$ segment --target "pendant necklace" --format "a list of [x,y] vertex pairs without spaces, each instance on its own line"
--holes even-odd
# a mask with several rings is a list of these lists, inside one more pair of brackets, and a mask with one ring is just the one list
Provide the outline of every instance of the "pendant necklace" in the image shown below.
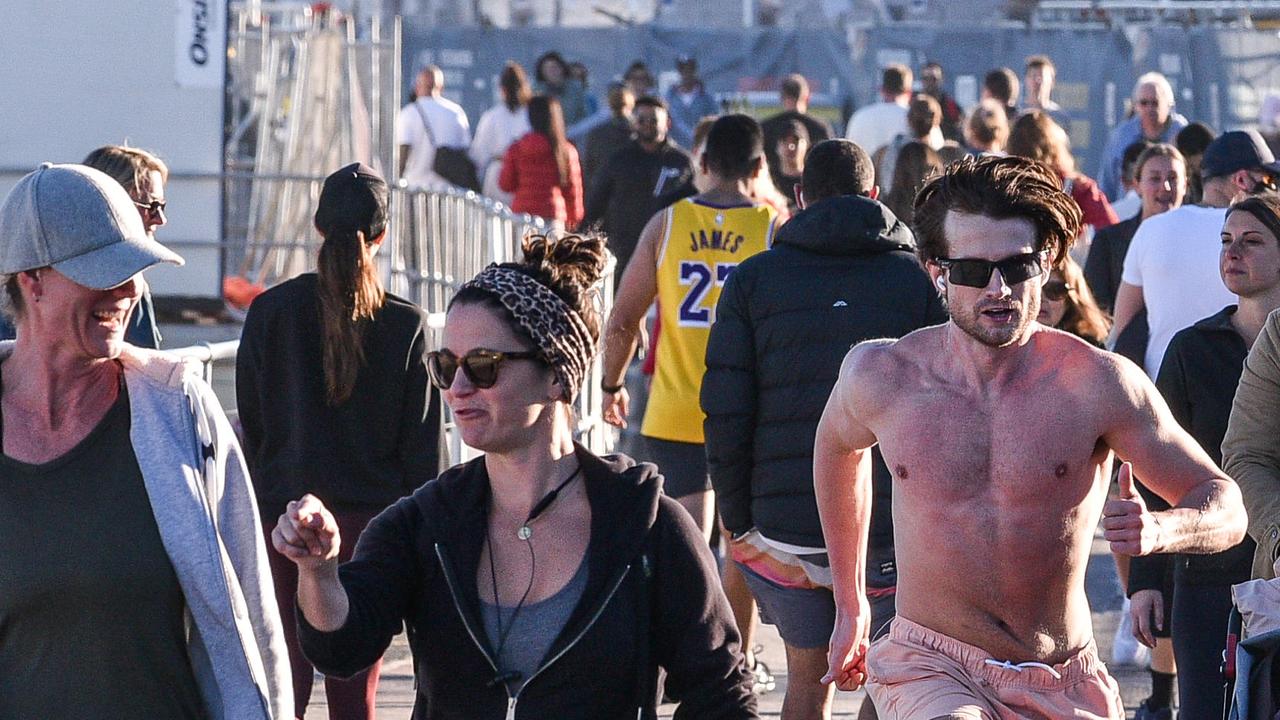
[[581,473],[582,468],[579,464],[574,472],[558,486],[546,494],[533,508],[516,533],[518,539],[528,541],[532,535],[530,524],[540,516],[557,498],[560,492]]
[[[486,534],[489,545],[489,555],[490,575],[497,621],[498,639],[494,657],[500,664],[503,660],[503,652],[508,638],[531,591],[536,570],[536,558],[531,541],[532,529],[528,526],[551,505],[566,486],[581,473],[582,468],[580,464],[570,476],[541,499],[534,507],[516,533],[517,538],[525,542],[530,555],[530,576],[528,585],[512,612],[504,630],[497,583],[493,543],[486,523]],[[489,684],[506,683],[513,680],[518,681],[522,679],[522,673],[513,671],[499,674]]]

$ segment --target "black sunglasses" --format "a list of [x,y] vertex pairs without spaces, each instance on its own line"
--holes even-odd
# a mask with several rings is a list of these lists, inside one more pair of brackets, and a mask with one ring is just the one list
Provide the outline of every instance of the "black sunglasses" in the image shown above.
[[1060,301],[1066,298],[1070,289],[1065,282],[1057,281],[1051,281],[1042,286],[1042,293],[1045,298],[1054,301]]
[[998,268],[1005,283],[1012,286],[1038,276],[1044,272],[1042,251],[1011,256],[997,261],[970,259],[937,258],[935,262],[948,271],[948,280],[953,284],[970,287],[983,288],[989,283],[993,270]]
[[468,379],[477,388],[485,389],[493,387],[497,381],[499,367],[505,360],[542,360],[542,354],[536,351],[503,352],[480,349],[472,350],[460,358],[447,349],[429,352],[426,357],[428,374],[433,385],[442,390],[448,389],[453,383],[460,366]]
[[1278,189],[1276,177],[1269,173],[1262,173],[1260,178],[1254,178],[1255,185],[1250,194],[1259,194],[1265,192],[1277,192]]
[[163,200],[153,200],[146,203],[137,201],[133,201],[135,205],[153,215],[163,212],[166,208],[167,202]]

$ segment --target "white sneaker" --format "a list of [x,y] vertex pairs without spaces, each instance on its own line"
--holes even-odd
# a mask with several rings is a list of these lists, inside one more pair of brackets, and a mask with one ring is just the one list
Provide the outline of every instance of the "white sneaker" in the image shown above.
[[1115,665],[1123,665],[1141,667],[1149,666],[1150,658],[1150,651],[1146,646],[1139,643],[1132,633],[1133,626],[1130,611],[1130,601],[1126,598],[1121,609],[1120,621],[1117,626],[1113,640],[1111,662]]

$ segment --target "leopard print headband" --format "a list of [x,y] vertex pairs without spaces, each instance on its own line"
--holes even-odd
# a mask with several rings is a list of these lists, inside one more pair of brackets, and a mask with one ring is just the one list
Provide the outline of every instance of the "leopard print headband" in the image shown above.
[[550,365],[565,391],[568,403],[574,401],[588,372],[597,347],[582,317],[559,296],[537,280],[519,271],[491,264],[462,288],[475,288],[491,293],[514,317],[522,329],[529,334]]

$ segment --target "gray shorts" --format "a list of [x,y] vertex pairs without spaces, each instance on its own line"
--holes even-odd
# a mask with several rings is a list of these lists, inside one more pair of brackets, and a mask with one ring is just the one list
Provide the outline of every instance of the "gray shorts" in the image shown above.
[[[736,563],[757,602],[762,622],[775,626],[786,645],[800,649],[824,648],[828,646],[834,626],[835,610],[833,595],[828,588],[791,588],[781,586],[756,573],[741,563]],[[895,614],[895,598],[893,593],[870,599],[871,613],[871,639],[875,640],[888,631],[888,627]]]
[[667,496],[677,498],[692,494],[711,490],[712,486],[708,472],[704,444],[664,440],[642,435],[646,457],[636,459],[646,460],[655,464],[664,478],[664,491]]

